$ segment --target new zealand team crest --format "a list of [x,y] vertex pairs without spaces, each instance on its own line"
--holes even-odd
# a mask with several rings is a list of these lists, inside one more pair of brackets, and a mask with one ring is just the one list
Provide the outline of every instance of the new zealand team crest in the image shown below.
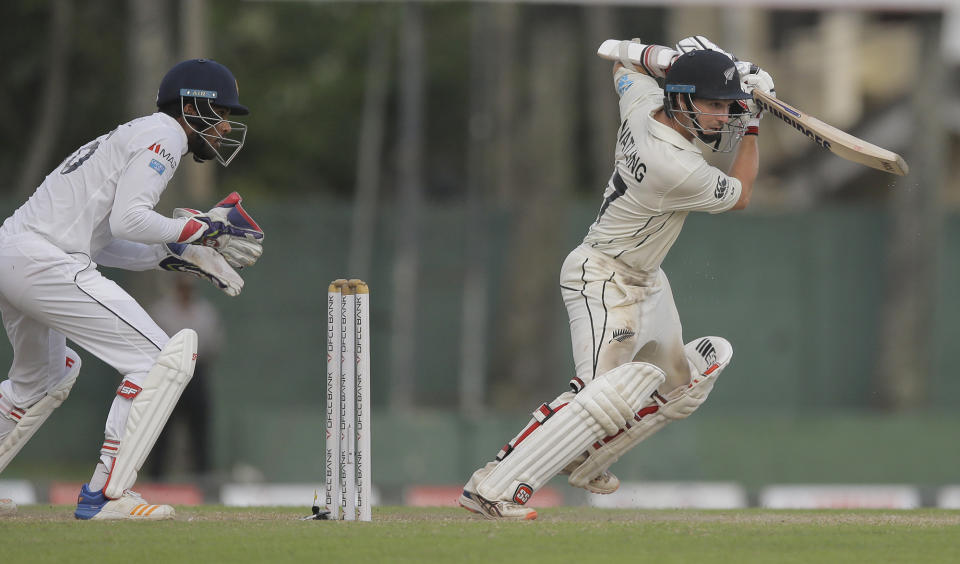
[[722,199],[725,195],[727,191],[728,187],[728,181],[726,177],[721,176],[718,180],[717,185],[715,189],[715,195],[717,199]]

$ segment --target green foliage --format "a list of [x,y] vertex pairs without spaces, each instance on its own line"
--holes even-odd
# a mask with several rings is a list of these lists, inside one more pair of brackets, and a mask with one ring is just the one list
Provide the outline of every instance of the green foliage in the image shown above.
[[[398,74],[403,71],[399,43],[406,8],[400,3],[335,2],[238,2],[234,0],[206,0],[209,56],[231,67],[238,80],[242,102],[250,107],[249,132],[243,153],[226,169],[217,169],[222,183],[250,197],[316,194],[347,198],[353,193],[371,39],[387,44],[389,70],[382,86],[387,90],[383,160],[383,198],[390,200],[397,168]],[[476,76],[471,73],[471,26],[478,9],[495,9],[464,2],[422,3],[424,59],[424,191],[430,200],[462,199],[466,183],[467,119]],[[66,84],[68,107],[56,139],[43,140],[51,146],[45,172],[78,146],[136,116],[129,115],[128,87],[137,61],[131,60],[130,4],[126,2],[73,2],[60,5],[71,9],[69,32],[65,36],[68,55]],[[0,92],[4,120],[0,120],[0,175],[17,179],[27,155],[30,133],[41,119],[52,45],[52,16],[56,3],[39,0],[14,0],[0,3],[0,47],[4,87]],[[572,41],[582,41],[578,30],[584,9],[576,6],[522,6],[518,7],[516,50],[512,57],[517,69],[500,69],[513,74],[517,113],[509,135],[520,135],[531,106],[542,101],[528,99],[527,84],[532,66],[549,60],[549,54],[531,53],[527,36],[544,20],[568,21]],[[175,0],[155,0],[163,5],[163,20],[154,25],[170,27],[170,43],[176,51],[182,35],[182,6]],[[623,10],[644,31],[661,21],[660,10]],[[518,163],[526,162],[532,141],[514,139]],[[6,190],[27,192],[33,188],[7,185]],[[580,103],[572,120],[583,120]],[[180,57],[175,51],[163,57],[172,61]],[[598,180],[591,177],[585,184],[594,189]],[[595,62],[588,48],[580,54]],[[651,11],[656,17],[638,18]],[[494,54],[498,45],[485,47]]]
[[[79,146],[126,120],[126,71],[128,63],[123,57],[125,11],[118,2],[74,2],[68,34],[68,76],[66,84],[68,105],[58,138],[46,141],[53,145],[51,168]],[[3,87],[0,91],[0,148],[0,176],[8,179],[3,190],[12,191],[19,189],[12,183],[18,178],[32,130],[40,120],[46,77],[49,67],[52,2],[41,0],[10,0],[0,4],[0,20],[3,30],[0,34],[0,71],[3,77]]]
[[395,7],[335,3],[252,3],[216,2],[211,4],[211,27],[217,30],[212,42],[214,55],[233,69],[240,86],[241,98],[252,111],[247,120],[250,130],[244,152],[228,169],[231,186],[246,194],[265,189],[269,193],[305,193],[328,192],[343,194],[352,192],[356,150],[362,109],[368,43],[371,33],[382,34],[385,41],[393,41],[393,20],[382,23],[381,12],[395,12]]

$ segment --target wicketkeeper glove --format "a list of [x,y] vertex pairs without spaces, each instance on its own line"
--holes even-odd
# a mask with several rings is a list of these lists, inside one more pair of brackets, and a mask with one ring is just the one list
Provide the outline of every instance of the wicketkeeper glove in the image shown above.
[[263,231],[241,205],[242,199],[237,192],[233,192],[209,211],[205,213],[189,208],[175,208],[173,218],[189,217],[190,221],[185,227],[178,243],[184,243],[211,247],[221,254],[232,267],[241,268],[253,265],[262,254]]
[[240,276],[214,248],[176,243],[168,243],[167,248],[171,254],[158,264],[161,269],[173,271],[185,272],[206,280],[230,296],[237,296],[241,291],[245,282]]

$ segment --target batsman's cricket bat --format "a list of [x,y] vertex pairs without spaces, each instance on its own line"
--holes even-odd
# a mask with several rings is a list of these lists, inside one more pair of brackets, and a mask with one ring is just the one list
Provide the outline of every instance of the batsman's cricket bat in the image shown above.
[[[900,155],[867,142],[828,124],[770,95],[754,90],[753,97],[757,104],[765,111],[783,121],[821,146],[844,159],[893,174],[902,176],[908,173],[909,167]],[[597,51],[601,58],[616,61],[620,59],[620,40],[606,40]],[[625,50],[632,64],[639,65],[644,45],[633,43]]]
[[908,165],[900,155],[860,139],[803,112],[771,95],[755,90],[753,94],[754,100],[764,111],[788,124],[824,148],[845,159],[896,175],[905,176],[909,170]]

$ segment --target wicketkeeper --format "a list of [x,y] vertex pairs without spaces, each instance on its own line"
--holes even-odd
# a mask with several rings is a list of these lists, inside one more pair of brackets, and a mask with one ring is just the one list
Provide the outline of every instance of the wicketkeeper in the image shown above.
[[209,59],[192,59],[177,64],[162,78],[157,95],[158,112],[123,124],[78,149],[46,177],[35,193],[0,226],[0,313],[15,356],[7,379],[0,383],[0,473],[69,393],[80,371],[81,357],[65,344],[67,339],[114,367],[122,375],[107,420],[99,461],[88,484],[82,486],[75,515],[79,519],[167,520],[175,515],[172,506],[149,504],[132,489],[138,472],[193,372],[197,348],[196,332],[187,328],[169,338],[130,295],[98,271],[98,265],[138,271],[156,269],[183,271],[206,279],[231,296],[239,295],[244,281],[234,269],[252,265],[261,256],[263,232],[242,207],[235,192],[206,213],[178,208],[170,219],[153,210],[187,152],[197,163],[215,159],[225,167],[243,146],[247,127],[228,118],[249,113],[239,101],[237,82],[228,68]]
[[[660,265],[679,234],[689,211],[716,213],[747,208],[758,169],[757,135],[761,114],[749,93],[755,88],[773,91],[772,77],[749,63],[740,62],[699,35],[682,40],[674,49],[655,45],[643,46],[642,64],[634,65],[626,55],[631,42],[620,43],[620,61],[613,67],[614,83],[619,98],[621,124],[616,143],[616,163],[597,216],[582,243],[569,254],[561,269],[560,286],[569,317],[576,375],[570,382],[570,390],[535,410],[531,422],[497,454],[495,459],[473,473],[458,501],[462,507],[491,519],[536,519],[536,511],[525,505],[534,492],[560,472],[569,474],[569,484],[603,495],[617,490],[620,481],[608,470],[624,453],[672,421],[688,417],[705,401],[717,378],[732,357],[732,345],[720,337],[701,337],[684,345],[679,318],[668,280]],[[727,151],[738,150],[727,174],[705,162],[701,150]]]

